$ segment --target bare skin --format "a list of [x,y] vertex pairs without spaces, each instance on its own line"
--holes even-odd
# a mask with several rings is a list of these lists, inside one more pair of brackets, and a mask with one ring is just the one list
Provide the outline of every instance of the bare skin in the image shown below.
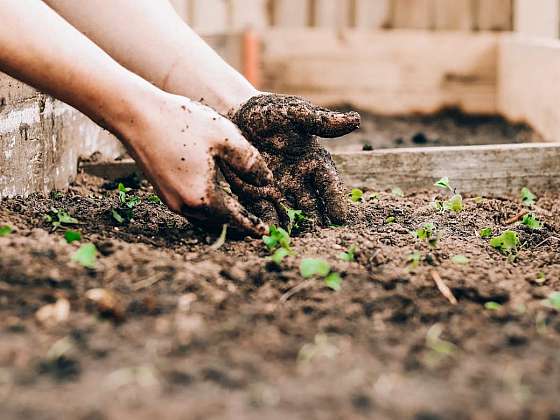
[[[335,137],[346,134],[359,126],[359,117],[356,113],[343,115],[322,110],[300,99],[277,95],[265,97],[234,69],[228,65],[181,20],[167,0],[45,0],[48,4],[125,66],[166,91],[200,101],[233,119],[250,141],[262,152],[276,179],[276,186],[259,188],[241,181],[237,175],[226,168],[222,169],[246,205],[268,222],[283,222],[283,205],[300,208],[324,224],[345,221],[347,200],[345,190],[330,156],[319,144],[314,136]],[[126,15],[126,25],[122,20]]]
[[184,97],[166,93],[123,67],[44,4],[34,0],[4,0],[0,9],[0,70],[45,91],[75,107],[118,136],[138,162],[160,194],[162,199],[172,210],[186,215],[192,220],[215,224],[228,223],[240,232],[258,236],[266,232],[266,226],[257,218],[249,214],[238,202],[219,187],[217,180],[217,164],[227,166],[246,181],[261,186],[271,182],[272,176],[259,152],[245,140],[237,128],[228,120],[209,108]]

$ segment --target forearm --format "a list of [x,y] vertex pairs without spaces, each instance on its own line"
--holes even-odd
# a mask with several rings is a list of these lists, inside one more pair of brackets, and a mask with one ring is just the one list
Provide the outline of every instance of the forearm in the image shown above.
[[134,104],[157,89],[121,66],[44,4],[37,0],[3,0],[0,9],[0,70],[13,76],[72,105],[100,124],[119,135],[119,131],[130,122],[133,115]]
[[85,34],[124,66],[166,91],[200,101],[212,107],[223,114],[241,104],[256,93],[254,87],[241,75],[219,57],[213,50],[180,19],[168,0],[44,0],[73,25]]

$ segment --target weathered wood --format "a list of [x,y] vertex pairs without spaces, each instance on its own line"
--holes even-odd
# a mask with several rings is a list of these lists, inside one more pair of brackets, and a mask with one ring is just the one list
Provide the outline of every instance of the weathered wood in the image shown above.
[[278,30],[268,31],[262,35],[265,48],[263,52],[263,79],[265,89],[304,96],[325,105],[347,103],[371,112],[386,114],[430,113],[447,106],[458,106],[467,112],[480,113],[496,113],[496,71],[498,36],[489,33],[473,35],[469,33],[452,32],[400,31],[381,32],[350,30],[341,33],[327,30],[307,29],[303,30]]
[[[476,23],[475,27],[481,30],[498,31],[508,31],[512,29],[512,17],[513,9],[512,0],[472,0],[475,1],[476,19]],[[551,0],[543,0],[546,1],[553,1]]]
[[471,0],[454,0],[450,2],[449,0],[435,0],[435,28],[438,30],[463,30],[468,31],[473,28],[473,5]]
[[560,2],[547,0],[516,0],[514,12],[514,28],[517,32],[528,35],[555,38],[559,37],[560,24],[559,20],[560,16]]
[[523,186],[538,192],[560,189],[560,146],[552,144],[523,144],[519,145],[464,146],[450,147],[398,149],[356,153],[342,153],[332,156],[349,187],[367,187],[376,190],[399,187],[406,191],[431,188],[436,180],[446,176],[450,178],[454,186],[462,193],[486,195],[497,194],[518,193]]
[[374,1],[368,0],[354,0],[354,27],[362,29],[378,29],[390,27],[391,17],[391,5],[390,0],[378,0]]
[[[525,185],[535,192],[556,191],[560,190],[560,145],[544,143],[538,144],[529,144],[445,147],[390,149],[368,152],[334,153],[333,158],[349,189],[355,187],[382,190],[399,187],[406,192],[424,189],[435,189],[433,183],[443,177],[448,176],[460,193],[483,195],[502,194],[517,194]],[[141,175],[132,159],[118,162],[83,163],[82,168],[86,173],[111,179],[121,178],[134,173]]]
[[434,0],[393,0],[392,27],[399,29],[430,29],[434,28],[435,11],[434,6]]
[[309,0],[272,0],[273,12],[273,25],[277,27],[290,28],[299,28],[308,26],[310,22],[309,12],[310,8]]
[[527,122],[543,135],[547,141],[560,142],[560,84],[556,82],[560,73],[560,41],[541,38],[511,35],[502,37],[500,48],[498,100],[499,111],[508,118],[514,121]]
[[312,0],[312,26],[318,27],[338,29],[345,28],[350,26],[350,0]]

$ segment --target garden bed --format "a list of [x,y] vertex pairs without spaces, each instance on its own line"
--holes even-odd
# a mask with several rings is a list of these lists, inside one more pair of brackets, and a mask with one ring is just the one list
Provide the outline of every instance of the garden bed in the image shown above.
[[[560,313],[549,298],[560,289],[560,193],[541,193],[532,207],[525,207],[517,195],[496,197],[464,196],[463,212],[437,211],[433,206],[434,197],[447,198],[445,191],[435,188],[401,197],[398,191],[365,191],[365,201],[354,203],[349,225],[322,229],[306,226],[291,240],[294,254],[275,266],[262,240],[228,241],[217,250],[211,248],[217,239],[197,230],[153,200],[148,184],[128,181],[130,193],[141,197],[130,223],[118,224],[111,212],[120,205],[115,183],[82,174],[68,192],[2,200],[0,224],[15,227],[13,232],[0,240],[0,409],[5,418],[208,418],[278,419],[293,418],[554,418],[560,416],[558,347],[560,343]],[[82,243],[93,243],[99,249],[95,269],[87,269],[72,259],[80,243],[66,244],[63,228],[52,232],[53,208],[66,211],[81,223],[70,227],[82,232]],[[341,290],[333,291],[319,278],[303,279],[298,268],[305,257],[324,258],[342,278]],[[489,226],[494,237],[507,230],[516,232],[521,242],[514,256],[501,254],[479,232]],[[435,248],[410,234],[431,222],[439,239]],[[538,231],[514,221],[527,209],[544,224]],[[340,254],[354,246],[355,262],[341,261]],[[43,219],[51,211],[51,222]]]

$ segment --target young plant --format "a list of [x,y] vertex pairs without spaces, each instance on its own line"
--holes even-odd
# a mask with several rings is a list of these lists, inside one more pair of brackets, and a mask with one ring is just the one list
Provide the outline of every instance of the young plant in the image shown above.
[[444,211],[444,210],[456,212],[461,212],[463,209],[463,198],[460,194],[455,193],[455,189],[451,185],[448,177],[444,177],[437,181],[434,185],[439,188],[449,191],[452,195],[450,199],[442,201],[440,200],[434,200],[434,207],[439,211]]
[[149,203],[156,204],[162,204],[162,202],[158,195],[153,194],[149,196],[147,200],[148,200]]
[[413,235],[420,240],[423,241],[425,240],[429,245],[429,246],[434,248],[438,246],[437,245],[439,238],[433,223],[423,223],[422,227],[413,232]]
[[112,211],[112,216],[115,221],[119,224],[129,223],[133,216],[133,210],[141,201],[139,197],[135,195],[130,195],[131,188],[125,187],[123,183],[119,183],[117,188],[118,192],[119,201],[121,205],[119,209],[113,208]]
[[280,266],[282,262],[286,257],[290,255],[290,251],[288,249],[284,248],[279,248],[274,251],[274,252],[270,258],[276,265]]
[[73,230],[69,229],[64,233],[64,237],[67,243],[69,243],[69,244],[76,241],[80,241],[82,237],[80,232],[78,231]]
[[529,228],[533,230],[538,230],[542,228],[542,222],[533,214],[526,214],[523,218],[521,223]]
[[75,218],[69,215],[65,210],[61,209],[52,208],[49,213],[44,215],[44,220],[52,225],[52,232],[64,226],[80,224],[80,222]]
[[523,187],[520,193],[520,197],[523,204],[524,205],[529,207],[535,204],[536,197],[527,187]]
[[354,262],[357,249],[354,245],[353,245],[349,247],[347,251],[339,254],[339,258],[344,261],[349,262]]
[[396,219],[394,216],[390,216],[386,218],[385,221],[386,224],[391,224],[395,223]]
[[482,238],[489,238],[491,237],[493,233],[492,228],[488,227],[484,228],[479,231],[479,236]]
[[548,307],[556,310],[560,312],[560,292],[552,292],[543,303],[544,305]]
[[459,194],[455,194],[448,200],[443,202],[443,206],[444,210],[452,211],[458,213],[462,211],[463,209],[463,200],[461,195]]
[[484,307],[488,310],[494,310],[492,311],[498,310],[502,308],[502,305],[498,303],[493,301],[489,301],[484,304]]
[[391,193],[393,196],[400,197],[404,197],[404,193],[401,188],[397,187],[393,187],[395,188],[392,188]]
[[270,252],[274,251],[279,248],[283,248],[290,251],[290,244],[291,240],[290,235],[286,230],[280,227],[274,226],[276,225],[271,225],[269,229],[269,235],[265,235],[262,239],[265,245]]
[[297,210],[289,208],[284,206],[284,208],[288,217],[289,221],[287,229],[288,234],[291,235],[293,230],[294,229],[298,230],[300,227],[300,223],[303,223],[307,218],[302,210]]
[[416,268],[420,265],[422,258],[422,256],[420,252],[416,251],[408,255],[407,259],[408,265],[408,270],[412,270]]
[[451,191],[453,193],[454,191],[452,187],[450,186],[449,179],[448,177],[444,177],[437,181],[434,185],[435,186],[439,188]]
[[4,237],[7,236],[13,232],[13,228],[11,226],[7,225],[3,225],[1,226],[0,227],[0,237]]
[[210,247],[211,250],[217,250],[223,246],[225,244],[227,236],[228,224],[223,224],[221,232],[218,238]]
[[94,269],[96,265],[97,250],[94,244],[90,243],[81,245],[79,249],[73,254],[72,259],[73,261],[77,262],[84,267],[91,269]]
[[325,259],[309,258],[304,258],[300,264],[300,274],[305,278],[310,278],[316,276],[323,278],[325,285],[333,290],[337,291],[340,290],[342,283],[342,279],[340,274],[331,270],[331,266]]
[[351,190],[351,200],[354,202],[361,202],[363,199],[364,193],[361,189],[355,188]]
[[517,233],[511,230],[507,230],[500,235],[493,237],[490,241],[491,246],[505,255],[511,255],[515,254],[520,243],[520,241]]

